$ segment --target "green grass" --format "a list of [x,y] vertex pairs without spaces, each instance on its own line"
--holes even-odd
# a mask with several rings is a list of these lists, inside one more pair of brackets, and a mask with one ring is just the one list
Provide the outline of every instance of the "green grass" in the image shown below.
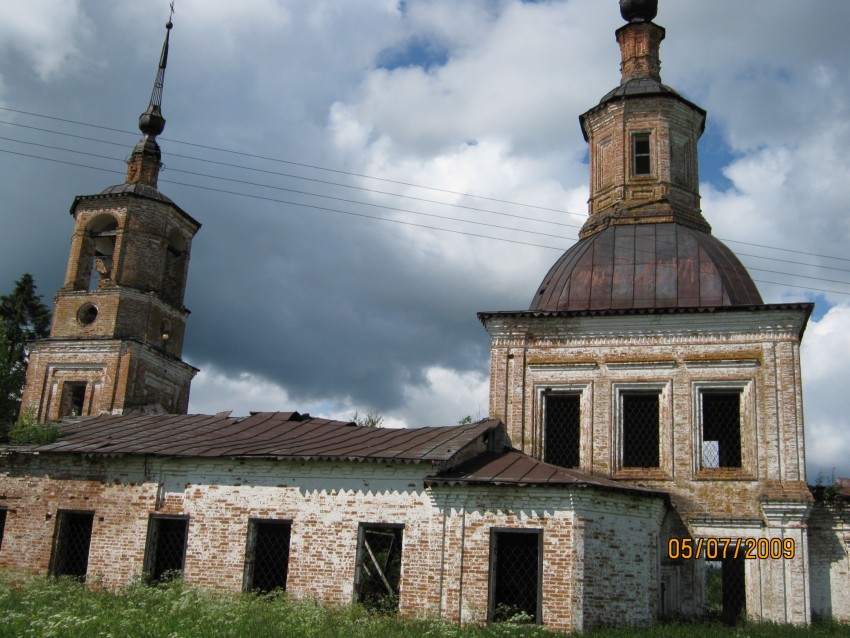
[[[154,587],[135,584],[118,593],[91,590],[76,582],[64,579],[21,577],[0,570],[0,637],[30,637],[82,638],[95,637],[131,638],[222,638],[232,637],[355,638],[418,638],[553,637],[559,635],[538,627],[501,625],[462,627],[439,622],[414,622],[395,617],[371,615],[360,606],[332,607],[309,601],[294,601],[285,596],[259,596],[209,592],[182,585],[179,581]],[[591,638],[660,637],[668,638],[705,637],[772,638],[778,636],[846,636],[848,626],[821,624],[807,630],[767,625],[752,625],[736,628],[677,623],[659,625],[649,630],[619,629],[600,630],[586,635]]]

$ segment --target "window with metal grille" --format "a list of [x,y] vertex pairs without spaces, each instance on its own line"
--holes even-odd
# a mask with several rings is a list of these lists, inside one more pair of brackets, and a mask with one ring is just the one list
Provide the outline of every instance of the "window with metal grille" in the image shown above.
[[708,616],[720,619],[725,623],[732,625],[736,624],[746,616],[745,561],[743,556],[728,556],[721,561],[706,561],[706,612]]
[[637,176],[647,175],[651,175],[651,168],[650,133],[636,133],[632,135],[632,160],[633,174]]
[[580,467],[580,402],[581,396],[577,394],[552,393],[545,395],[544,414],[544,461],[556,465],[569,468]]
[[291,531],[291,521],[249,519],[243,590],[248,591],[268,592],[276,589],[285,590],[288,572]]
[[741,453],[741,391],[705,391],[701,393],[702,413],[702,468],[740,468],[742,464]]
[[622,467],[639,467],[650,468],[659,467],[659,392],[623,392],[620,396],[620,409],[622,445]]
[[362,604],[368,609],[386,613],[396,613],[398,609],[402,557],[403,525],[385,524],[360,524],[355,574],[355,591],[356,601]]
[[155,583],[181,576],[184,565],[188,530],[188,518],[152,515],[149,521],[147,543],[144,568],[148,582]]
[[491,529],[489,601],[488,618],[492,622],[541,623],[541,590],[542,530],[503,530]]
[[0,549],[2,549],[3,538],[4,534],[6,519],[6,508],[0,508]]
[[51,573],[55,576],[69,576],[84,581],[87,573],[94,514],[93,512],[60,511],[57,513],[54,534],[54,538],[51,563]]

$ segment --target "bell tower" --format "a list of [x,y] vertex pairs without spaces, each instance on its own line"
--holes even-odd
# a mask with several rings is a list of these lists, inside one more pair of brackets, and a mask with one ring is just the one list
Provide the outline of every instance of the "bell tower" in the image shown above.
[[172,23],[169,19],[150,104],[138,120],[142,136],[129,157],[125,182],[97,194],[76,197],[70,209],[74,224],[66,278],[55,298],[54,319],[50,337],[32,345],[22,407],[33,410],[40,421],[108,412],[121,413],[134,409],[186,413],[191,380],[198,371],[181,360],[185,325],[189,312],[183,304],[192,239],[201,225],[156,188],[162,163],[157,138],[166,124],[161,112],[163,83]]

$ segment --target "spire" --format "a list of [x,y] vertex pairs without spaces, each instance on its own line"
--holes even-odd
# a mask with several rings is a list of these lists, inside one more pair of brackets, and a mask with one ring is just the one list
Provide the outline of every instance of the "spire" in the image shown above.
[[165,71],[167,63],[170,31],[173,26],[171,19],[174,10],[172,1],[171,6],[171,15],[165,25],[166,32],[156,76],[148,108],[139,116],[139,128],[143,135],[134,148],[131,156],[128,161],[128,168],[125,183],[130,184],[140,183],[155,188],[157,187],[158,174],[161,167],[161,152],[155,137],[163,132],[166,122],[161,112],[162,95]]

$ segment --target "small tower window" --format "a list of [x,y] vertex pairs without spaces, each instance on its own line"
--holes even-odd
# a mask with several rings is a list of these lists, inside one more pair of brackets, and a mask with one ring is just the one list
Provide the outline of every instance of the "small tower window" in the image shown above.
[[86,382],[74,382],[66,381],[63,386],[59,415],[60,418],[69,417],[77,417],[84,415],[84,410],[86,391]]
[[640,176],[651,175],[650,133],[634,133],[632,136],[632,169],[633,175]]

